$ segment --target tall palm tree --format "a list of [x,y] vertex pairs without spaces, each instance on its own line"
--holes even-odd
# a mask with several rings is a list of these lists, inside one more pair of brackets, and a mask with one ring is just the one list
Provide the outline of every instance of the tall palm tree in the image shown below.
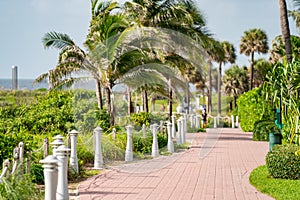
[[233,96],[234,105],[236,108],[236,103],[238,96],[247,91],[248,91],[249,87],[249,83],[248,85],[249,80],[246,66],[241,68],[237,65],[232,66],[232,67],[225,71],[225,74],[222,79],[223,82],[225,87],[225,93]]
[[221,114],[221,84],[222,70],[222,66],[223,62],[225,65],[227,62],[234,63],[236,59],[236,55],[234,45],[228,42],[228,41],[224,41],[220,44],[223,51],[224,55],[223,57],[219,58],[219,60],[216,60],[219,62],[218,71],[218,84],[217,88],[218,92],[218,116],[222,115]]
[[278,0],[280,12],[280,20],[282,35],[283,40],[285,45],[285,49],[287,57],[287,62],[292,62],[293,57],[292,56],[292,48],[290,38],[290,31],[289,26],[288,15],[286,1],[284,0]]
[[255,52],[264,54],[268,52],[268,41],[266,33],[263,30],[255,28],[253,29],[251,29],[244,32],[244,34],[241,39],[240,48],[240,53],[247,55],[245,56],[250,56],[251,61],[250,62],[250,89],[254,88],[253,87],[253,70],[254,58],[254,54]]

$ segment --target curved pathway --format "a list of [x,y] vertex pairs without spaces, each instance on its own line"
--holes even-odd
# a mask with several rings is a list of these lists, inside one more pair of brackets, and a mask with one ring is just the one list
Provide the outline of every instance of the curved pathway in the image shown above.
[[249,182],[249,175],[254,168],[265,163],[265,156],[268,150],[268,142],[252,142],[252,133],[244,133],[237,129],[222,128],[224,129],[207,129],[207,133],[203,133],[187,134],[187,138],[192,144],[190,149],[180,153],[176,153],[171,156],[161,156],[155,159],[121,165],[116,167],[112,167],[104,173],[92,177],[80,184],[79,191],[80,200],[113,199],[119,200],[124,199],[133,200],[137,199],[158,200],[169,199],[180,200],[178,199],[187,200],[193,199],[208,200],[214,199],[221,200],[238,200],[247,199],[251,200],[260,199],[272,199],[272,198],[258,192]]

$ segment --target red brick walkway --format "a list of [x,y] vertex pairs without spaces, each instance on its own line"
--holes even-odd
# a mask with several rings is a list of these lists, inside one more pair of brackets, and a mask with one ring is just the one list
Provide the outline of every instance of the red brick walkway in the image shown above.
[[181,200],[188,200],[192,199],[203,200],[218,199],[216,200],[269,199],[273,199],[258,192],[249,182],[249,175],[254,168],[265,163],[264,159],[268,149],[268,142],[253,142],[251,138],[251,133],[243,133],[238,129],[208,129],[207,133],[188,134],[187,138],[192,142],[192,148],[182,153],[176,153],[171,156],[163,156],[150,160],[128,164],[113,168],[102,174],[92,177],[81,184],[79,188],[80,200],[113,199],[119,200],[124,199],[133,200],[137,199],[158,200],[168,199]]

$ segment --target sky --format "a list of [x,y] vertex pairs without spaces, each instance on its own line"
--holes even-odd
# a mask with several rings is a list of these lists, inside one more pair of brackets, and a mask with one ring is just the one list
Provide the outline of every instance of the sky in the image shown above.
[[[54,31],[66,33],[81,47],[86,37],[91,17],[90,6],[90,0],[0,0],[0,78],[11,78],[11,69],[12,65],[18,66],[18,70],[19,78],[28,79],[34,79],[56,66],[59,52],[55,49],[44,49],[42,42],[42,38],[46,32]],[[196,5],[203,13],[206,19],[208,30],[213,34],[215,38],[221,41],[225,40],[231,42],[235,47],[237,51],[237,59],[236,63],[241,66],[244,65],[249,65],[249,58],[244,55],[239,55],[239,43],[244,31],[254,28],[259,28],[265,31],[269,39],[269,45],[276,36],[281,34],[279,16],[278,1],[272,0],[195,0]],[[290,24],[292,34],[298,34],[291,19]],[[262,56],[255,55],[255,59]],[[227,64],[224,69],[229,68]],[[292,7],[288,2],[288,7]]]

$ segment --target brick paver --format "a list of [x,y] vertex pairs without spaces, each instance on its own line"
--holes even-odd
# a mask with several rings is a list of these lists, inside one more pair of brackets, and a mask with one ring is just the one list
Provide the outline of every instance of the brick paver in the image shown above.
[[198,200],[206,200],[215,199],[219,200],[266,199],[272,199],[272,198],[258,192],[249,182],[249,175],[254,168],[265,163],[265,156],[268,150],[268,142],[255,142],[251,140],[252,133],[244,133],[237,129],[222,128],[224,129],[207,129],[207,133],[186,134],[192,144],[190,149],[180,153],[176,153],[171,156],[161,156],[154,159],[112,167],[104,173],[92,177],[82,183],[79,188],[80,200],[98,199],[111,200],[111,199],[122,200],[120,199],[133,200],[137,199],[158,200],[171,199],[178,200],[180,199],[187,200],[193,199]]

